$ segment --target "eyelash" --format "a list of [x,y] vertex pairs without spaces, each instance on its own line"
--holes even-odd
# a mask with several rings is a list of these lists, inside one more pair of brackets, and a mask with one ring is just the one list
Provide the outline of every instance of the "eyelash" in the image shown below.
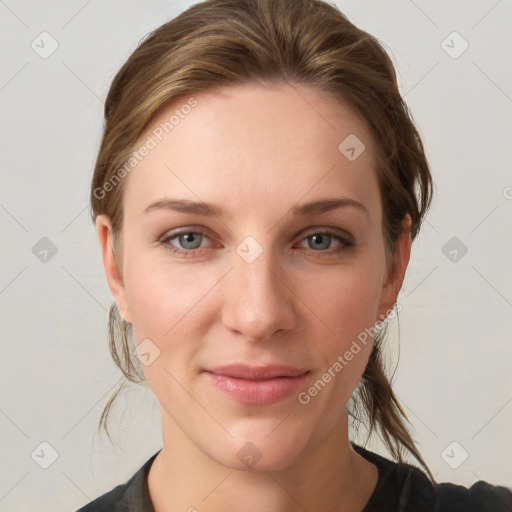
[[[204,248],[192,249],[188,250],[178,249],[171,244],[170,241],[182,235],[191,234],[199,234],[211,241],[212,239],[205,231],[201,229],[194,230],[196,231],[191,230],[175,232],[171,233],[160,240],[160,244],[162,245],[173,254],[178,254],[186,258],[189,257],[189,258],[193,257]],[[354,247],[355,243],[347,238],[332,230],[332,229],[327,228],[322,230],[310,232],[303,237],[300,241],[301,242],[314,235],[326,235],[336,239],[342,243],[340,247],[330,250],[323,250],[317,251],[311,250],[312,252],[329,256]],[[308,248],[300,248],[304,250]]]

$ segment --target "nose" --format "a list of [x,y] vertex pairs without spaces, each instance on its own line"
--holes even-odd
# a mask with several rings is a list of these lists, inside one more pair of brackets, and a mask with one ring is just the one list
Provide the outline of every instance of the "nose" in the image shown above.
[[224,325],[230,330],[238,333],[253,341],[264,341],[271,340],[278,333],[282,334],[296,327],[296,296],[288,283],[287,274],[274,259],[265,256],[268,251],[264,251],[254,262],[248,263],[236,255],[234,259],[233,268],[225,280],[223,292],[224,296],[222,315]]

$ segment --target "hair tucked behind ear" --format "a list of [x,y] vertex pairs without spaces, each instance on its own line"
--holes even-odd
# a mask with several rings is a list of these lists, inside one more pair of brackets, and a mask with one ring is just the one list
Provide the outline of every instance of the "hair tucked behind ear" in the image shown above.
[[[415,239],[431,202],[433,183],[422,143],[407,106],[400,94],[393,63],[378,40],[354,25],[334,6],[320,0],[209,0],[193,6],[152,32],[131,55],[113,79],[105,104],[105,128],[92,179],[90,196],[93,222],[100,213],[110,218],[114,234],[120,233],[123,225],[122,198],[127,172],[125,167],[141,136],[161,110],[178,99],[193,99],[192,93],[218,87],[252,82],[264,85],[301,84],[321,92],[352,107],[366,122],[375,140],[377,173],[383,208],[382,231],[388,255],[394,255],[396,243],[402,231],[402,222],[408,214],[411,219],[411,239]],[[432,476],[406,427],[407,418],[393,392],[381,358],[381,345],[384,332],[378,332],[369,361],[361,381],[354,405],[355,417],[367,421],[370,433],[377,428],[393,457],[401,460],[401,448],[408,450]],[[139,384],[143,378],[130,341],[130,326],[121,319],[114,304],[109,319],[110,349],[114,360],[128,380]],[[106,424],[108,413],[118,390],[102,414],[100,425]]]

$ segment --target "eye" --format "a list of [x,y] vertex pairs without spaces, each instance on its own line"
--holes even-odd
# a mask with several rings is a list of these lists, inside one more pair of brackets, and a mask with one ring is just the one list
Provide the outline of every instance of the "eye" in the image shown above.
[[[346,236],[342,235],[336,231],[329,229],[324,229],[318,231],[310,232],[303,240],[309,247],[314,249],[314,252],[320,252],[316,249],[319,249],[321,253],[330,254],[337,253],[352,247],[356,244]],[[329,251],[324,250],[329,248],[333,239],[338,241],[340,245],[337,247]]]
[[[190,229],[177,232],[178,231],[171,232],[160,240],[160,244],[173,253],[185,258],[197,256],[197,253],[208,248],[201,245],[204,240],[214,240],[204,230],[200,229],[194,231]],[[322,254],[329,255],[346,250],[354,246],[356,243],[347,236],[343,236],[338,232],[328,228],[312,231],[305,237],[301,238],[301,243],[307,242],[308,247],[314,252]],[[330,248],[333,239],[338,241],[338,247]]]
[[[180,232],[173,232],[161,239],[160,243],[164,245],[170,251],[175,254],[179,254],[185,257],[191,257],[195,255],[195,253],[201,249],[201,243],[204,239],[211,240],[209,236],[202,230],[194,231],[190,230],[186,231],[184,230]],[[175,239],[182,248],[177,247],[171,242]]]

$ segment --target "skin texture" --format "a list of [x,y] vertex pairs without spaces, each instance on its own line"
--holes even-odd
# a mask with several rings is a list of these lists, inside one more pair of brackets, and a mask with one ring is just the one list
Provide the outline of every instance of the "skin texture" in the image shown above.
[[[156,511],[200,510],[275,511],[362,511],[377,483],[377,468],[358,455],[349,444],[346,405],[363,374],[370,353],[372,339],[306,406],[298,402],[296,392],[273,405],[251,406],[237,403],[212,386],[203,369],[239,362],[255,365],[279,363],[310,369],[303,391],[308,389],[351,345],[360,333],[386,317],[396,300],[410,256],[410,224],[404,223],[391,271],[387,273],[382,225],[382,205],[377,181],[375,147],[367,124],[349,107],[316,90],[302,86],[246,84],[193,94],[199,104],[125,177],[123,239],[116,262],[108,217],[98,216],[97,229],[109,286],[124,319],[132,324],[136,345],[149,338],[161,353],[150,365],[143,366],[146,378],[162,409],[163,449],[151,467],[148,484]],[[145,214],[144,209],[156,200],[172,198],[211,202],[226,209],[225,217],[209,217],[161,209]],[[351,207],[295,218],[288,213],[293,206],[322,198],[349,197],[365,205],[367,212]],[[337,149],[349,134],[355,134],[367,148],[352,162]],[[256,260],[248,264],[235,250],[250,235],[263,250]],[[249,469],[236,454],[250,441],[261,454],[261,459]],[[311,237],[328,227],[356,242],[351,248],[329,235],[315,244]],[[188,98],[175,102],[158,115],[140,141],[185,102]],[[160,241],[179,227],[188,232],[206,231],[188,240],[174,236],[167,244]],[[177,256],[167,248],[171,245],[190,254]]]

